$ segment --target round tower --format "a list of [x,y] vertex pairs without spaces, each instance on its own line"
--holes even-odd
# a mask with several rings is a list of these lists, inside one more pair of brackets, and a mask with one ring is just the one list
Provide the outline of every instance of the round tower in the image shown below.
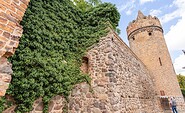
[[128,26],[127,28],[127,32],[129,43],[131,49],[146,66],[150,72],[154,82],[157,94],[160,97],[166,97],[164,96],[171,97],[175,97],[181,100],[183,98],[177,79],[173,66],[167,47],[165,41],[163,33],[163,30],[159,20],[157,17],[148,16],[144,16],[142,12],[140,10],[138,13],[137,19],[132,21]]

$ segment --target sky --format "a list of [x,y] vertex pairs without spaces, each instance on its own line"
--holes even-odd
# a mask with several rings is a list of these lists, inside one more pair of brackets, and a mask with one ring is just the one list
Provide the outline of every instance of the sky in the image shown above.
[[185,0],[101,0],[104,2],[109,2],[116,5],[117,8],[121,15],[120,21],[119,24],[119,29],[121,29],[121,32],[120,36],[127,45],[129,45],[128,43],[126,31],[126,26],[127,28],[128,23],[137,18],[138,10],[142,11],[144,15],[148,15],[157,16],[159,19],[162,25],[164,32],[164,37],[166,41],[167,46],[171,56],[172,62],[174,66],[177,75],[178,74],[185,75],[185,69],[181,68],[185,66],[185,54],[181,51],[185,49]]

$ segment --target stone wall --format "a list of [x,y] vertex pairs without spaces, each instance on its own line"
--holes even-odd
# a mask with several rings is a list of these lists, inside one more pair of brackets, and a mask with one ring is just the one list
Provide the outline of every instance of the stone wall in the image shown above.
[[[20,26],[20,21],[21,21],[25,11],[27,7],[30,0],[0,0],[0,61],[1,59],[0,68],[0,96],[4,96],[5,93],[11,78],[11,75],[9,74],[12,74],[11,70],[10,70],[11,68],[7,70],[7,63],[10,67],[11,64],[9,64],[6,58],[7,58],[14,54],[15,50],[18,46],[20,37],[21,37],[22,33],[23,30],[21,24]],[[3,71],[6,67],[6,73],[5,71]],[[9,72],[7,72],[7,71],[11,71]],[[4,80],[7,79],[9,80]]]
[[133,53],[119,37],[112,31],[108,36],[103,38],[99,43],[93,46],[88,52],[87,56],[89,59],[89,74],[92,79],[91,86],[84,84],[77,85],[72,92],[69,102],[69,113],[77,113],[81,112],[88,113],[122,113],[126,112],[131,113],[139,113],[143,112],[152,113],[157,112],[158,105],[156,97],[155,99],[155,94],[154,85],[148,71],[144,65]]
[[[130,112],[134,113],[147,112],[147,113],[158,112],[158,103],[157,99],[155,95],[154,85],[152,80],[148,71],[144,65],[137,57],[125,44],[113,31],[106,37],[102,38],[100,42],[90,48],[87,54],[88,62],[84,63],[82,69],[85,73],[89,73],[92,79],[91,84],[83,83],[76,85],[71,94],[69,98],[69,103],[67,104],[66,100],[61,96],[57,96],[52,99],[50,103],[49,108],[50,113],[61,113],[63,110],[63,108],[68,109],[70,113],[86,112],[87,113],[93,112],[94,113],[119,113]],[[0,96],[4,96],[7,88],[11,79],[12,70],[11,69],[11,65],[6,59],[14,54],[15,50],[18,46],[20,37],[21,37],[23,29],[20,23],[30,0],[0,0]],[[42,99],[40,98],[34,102],[32,113],[42,113],[43,107]],[[139,28],[147,24],[147,25],[152,26],[151,22],[144,20],[141,24],[137,24],[137,22],[133,22],[129,28],[127,29],[129,34],[135,30],[135,28]],[[149,19],[155,21],[154,25],[161,26],[159,20],[154,17],[149,16],[144,19]],[[4,111],[4,113],[8,113],[13,110],[16,106],[12,106],[12,107]],[[183,104],[181,97],[175,97]],[[164,69],[164,73],[169,70]],[[172,91],[171,89],[167,88],[165,89]],[[153,67],[157,67],[151,63]],[[146,34],[141,34],[142,37]],[[178,95],[181,92],[177,91]],[[169,66],[172,64],[165,64]],[[161,48],[166,45],[164,44]],[[173,92],[176,93],[175,89]]]
[[11,75],[13,72],[11,68],[11,64],[8,62],[6,58],[2,57],[2,59],[0,56],[0,96],[1,96],[5,95],[6,89],[8,89],[9,84],[11,80]]
[[170,98],[171,97],[175,97],[178,101],[178,105],[181,105],[180,106],[184,104],[184,100],[180,89],[176,74],[175,73],[170,55],[164,38],[163,31],[162,27],[159,20],[155,17],[147,16],[145,16],[139,11],[137,19],[132,23],[128,26],[127,32],[130,46],[131,50],[139,57],[146,66],[150,73],[154,81],[155,87],[156,90],[159,97],[165,96]]
[[[65,110],[68,110],[69,113],[127,113],[154,113],[159,112],[158,105],[159,105],[157,99],[155,95],[154,85],[148,71],[144,65],[133,53],[125,44],[114,32],[110,32],[108,36],[102,38],[100,42],[91,47],[87,53],[88,63],[88,72],[92,80],[91,81],[90,85],[86,83],[77,84],[72,91],[67,104],[66,100],[63,97],[58,95],[52,99],[49,105],[49,113],[61,113]],[[42,99],[40,98],[36,100],[33,106],[33,111],[30,113],[42,113],[43,107]],[[7,108],[6,112],[11,112],[12,109],[8,110]]]

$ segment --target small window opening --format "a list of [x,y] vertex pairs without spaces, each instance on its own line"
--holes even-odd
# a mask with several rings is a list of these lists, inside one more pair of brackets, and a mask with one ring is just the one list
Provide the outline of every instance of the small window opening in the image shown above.
[[88,66],[89,60],[87,57],[83,57],[82,60],[82,64],[80,68],[82,72],[87,74],[88,72],[89,64]]
[[132,36],[132,39],[135,40],[135,38],[136,37]]
[[112,36],[112,41],[114,41],[113,38]]
[[165,96],[165,94],[164,90],[160,90],[160,92],[161,96]]
[[162,62],[160,56],[159,59],[160,66],[162,66]]
[[148,35],[151,36],[152,34],[153,33],[149,32]]

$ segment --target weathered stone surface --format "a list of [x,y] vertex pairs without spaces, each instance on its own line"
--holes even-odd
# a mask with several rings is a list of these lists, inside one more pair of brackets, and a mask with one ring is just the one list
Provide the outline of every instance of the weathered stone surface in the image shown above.
[[16,105],[14,105],[4,111],[1,113],[14,113],[14,109],[16,108]]
[[8,89],[10,81],[11,81],[11,75],[9,75],[13,73],[13,72],[11,68],[12,65],[8,62],[7,58],[3,57],[0,57],[0,96],[4,96],[6,92],[6,89]]
[[42,111],[44,106],[43,103],[44,102],[40,102],[35,109],[37,111]]
[[[165,82],[153,84],[153,78],[156,82],[158,79],[150,75],[156,74],[156,76],[164,72],[168,72],[168,68],[171,72],[166,75],[174,74],[171,63],[170,57],[167,50],[165,49],[162,59],[166,63],[167,67],[164,69],[157,65],[154,65],[157,60],[152,57],[151,59],[147,56],[153,56],[154,52],[156,56],[159,54],[163,53],[156,50],[164,50],[166,46],[163,40],[156,40],[159,36],[163,39],[162,30],[159,20],[155,17],[145,16],[140,12],[138,16],[138,20],[133,22],[127,29],[128,37],[133,50],[132,52],[121,39],[112,31],[105,37],[101,38],[99,43],[92,46],[92,47],[87,53],[87,60],[81,65],[82,72],[89,74],[92,80],[90,85],[86,83],[77,84],[74,88],[69,98],[69,103],[60,95],[53,97],[49,104],[49,113],[62,113],[65,106],[69,113],[142,113],[160,113],[159,106],[159,101],[156,95],[155,88],[157,84],[159,87],[168,86],[163,84]],[[7,0],[5,1],[0,1],[3,6],[0,11],[0,74],[0,96],[4,96],[9,83],[11,79],[12,70],[11,69],[11,65],[6,58],[14,54],[16,48],[18,47],[19,41],[23,31],[22,26],[18,23],[21,21],[28,4],[30,0]],[[33,109],[30,113],[42,113],[43,107],[42,97],[34,102]],[[172,82],[166,90],[166,92],[172,92],[178,96],[180,95],[179,88],[176,82]],[[176,97],[179,105],[178,108],[183,108],[184,101],[182,97]],[[2,113],[13,113],[16,106],[12,106]],[[149,52],[142,49],[148,47],[154,50]],[[146,41],[143,45],[139,44],[132,44],[137,41],[139,42]],[[140,26],[150,26],[141,29]],[[145,40],[151,40],[152,43],[149,43]],[[150,35],[154,38],[152,39],[146,35]],[[168,79],[174,80],[174,76]],[[136,56],[133,52],[134,51],[138,56]],[[147,18],[150,21],[146,21]],[[173,87],[174,84],[176,88]],[[147,65],[147,68],[144,66]]]
[[[158,106],[158,104],[144,104],[151,102],[156,103],[155,96],[155,91],[153,85],[152,79],[150,78],[149,73],[145,66],[143,64],[131,51],[114,33],[110,33],[107,37],[102,40],[92,49],[87,52],[87,56],[89,56],[89,74],[92,79],[91,83],[91,87],[85,87],[85,83],[80,84],[76,86],[73,90],[71,95],[69,99],[69,112],[74,113],[78,113],[79,111],[90,112],[98,112],[117,113],[126,112],[137,113],[137,110],[144,110],[149,109],[154,112]],[[74,101],[81,99],[81,103],[81,107]],[[106,47],[108,45],[109,49],[102,49],[102,47]],[[88,88],[92,88],[92,92],[88,92]],[[112,37],[113,39],[114,42],[112,42]],[[84,87],[84,92],[82,87]]]
[[[21,25],[19,24],[22,19],[23,16],[28,4],[30,0],[1,0],[0,3],[0,24],[0,62],[0,74],[3,73],[3,74],[5,73],[11,75],[13,72],[11,68],[11,64],[5,59],[13,55],[15,51],[15,50],[18,46],[20,36],[21,37],[23,30]],[[11,78],[7,78],[5,81],[5,84],[10,82]],[[6,94],[4,92],[5,89],[0,89],[1,90],[3,90],[0,96],[4,96],[2,94]]]
[[[183,104],[180,102],[184,101],[181,97],[183,97],[178,83],[177,77],[174,70],[168,49],[166,45],[165,38],[164,40],[163,30],[159,20],[157,17],[148,16],[144,16],[140,11],[138,14],[138,18],[134,21],[127,27],[127,31],[129,43],[131,49],[137,56],[146,66],[149,71],[150,71],[150,75],[152,78],[154,82],[155,89],[158,96],[158,97],[163,96],[170,97],[176,97],[180,106]],[[144,97],[149,98],[149,94],[146,93]],[[146,80],[141,79],[141,81],[145,82]],[[146,86],[142,88],[146,89]],[[182,99],[181,101],[178,98]]]
[[13,72],[11,68],[12,66],[7,60],[5,57],[1,57],[0,60],[0,73],[4,73],[9,74],[11,75]]
[[[15,51],[14,49],[17,48],[18,45],[12,44],[14,43],[8,43],[12,41],[12,40],[15,41],[17,44],[19,41],[19,39],[21,37],[22,33],[23,30],[21,25],[19,24],[22,19],[23,16],[28,4],[30,0],[10,0],[12,1],[7,0],[5,1],[0,1],[0,4],[4,5],[1,7],[0,14],[1,18],[0,19],[0,27],[2,31],[2,37],[6,39],[7,40],[3,40],[1,37],[0,39],[3,43],[4,44],[0,51],[0,57],[3,56],[9,57],[9,56],[13,55]],[[26,2],[26,4],[22,3],[25,2]],[[14,38],[15,37],[19,37],[19,38]],[[12,37],[13,36],[13,39]],[[17,40],[14,40],[15,39]]]
[[49,112],[51,112],[51,110],[52,110],[54,106],[54,102],[52,101],[50,101],[49,104]]
[[[59,95],[58,95],[54,97],[53,97],[49,103],[49,113],[62,113],[63,111],[63,107],[68,105],[67,104],[67,103],[64,97]],[[30,113],[42,113],[43,111],[44,103],[43,105],[42,98],[40,98],[38,99],[34,102],[33,109]]]
[[4,96],[6,92],[5,88],[4,91],[2,88],[0,91],[0,96]]

